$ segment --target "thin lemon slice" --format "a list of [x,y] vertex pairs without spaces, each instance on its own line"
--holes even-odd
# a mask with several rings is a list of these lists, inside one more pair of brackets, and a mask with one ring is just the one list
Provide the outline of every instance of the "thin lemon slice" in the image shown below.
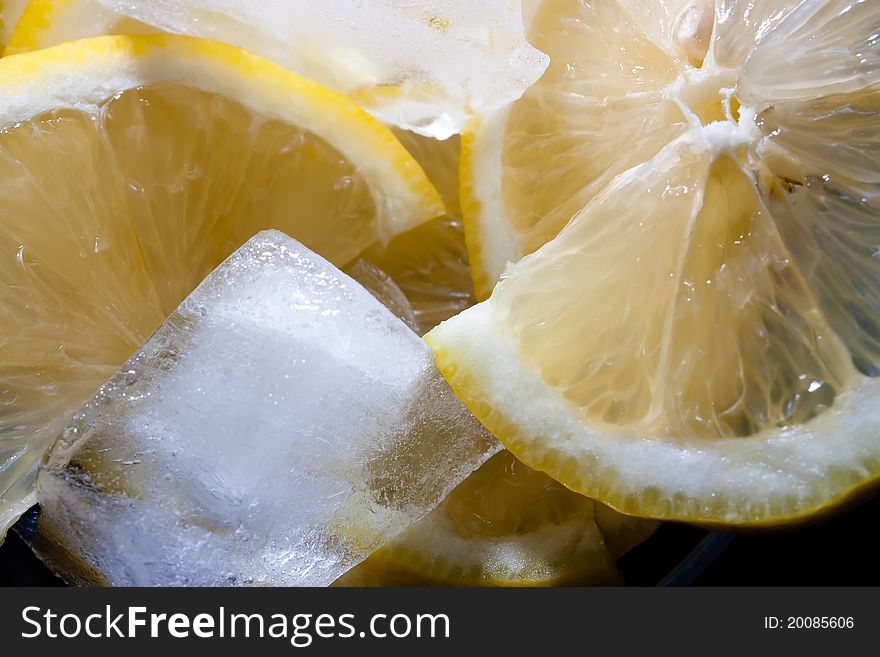
[[625,517],[568,490],[548,477],[519,463],[508,451],[493,457],[450,494],[442,505],[391,543],[337,581],[336,585],[385,586],[421,584],[471,586],[538,586],[576,584],[611,584],[620,582],[614,563],[617,558],[649,536],[657,523]]
[[[575,490],[631,514],[723,525],[759,525],[791,522],[831,508],[880,479],[880,265],[880,183],[876,164],[880,150],[879,41],[880,5],[865,0],[732,2],[693,0],[668,13],[658,6],[631,23],[667,58],[674,78],[661,92],[684,116],[683,132],[645,162],[624,170],[594,194],[554,238],[511,267],[487,300],[426,335],[443,370],[467,405],[517,457]],[[610,62],[595,64],[595,78],[614,80],[636,69],[621,65],[616,54]],[[544,194],[536,178],[510,176],[505,181],[521,197]],[[620,31],[612,30],[585,47],[621,52]],[[627,92],[626,100],[651,113],[655,97],[638,90]],[[537,153],[558,136],[538,131],[530,147]],[[647,3],[620,0],[620,11]]]
[[0,464],[0,527],[4,527],[31,502],[34,467],[45,447],[45,428],[92,393],[223,258],[261,228],[283,229],[341,266],[375,243],[387,240],[444,212],[442,201],[422,170],[390,132],[344,97],[234,47],[183,37],[100,37],[0,60],[0,81],[5,91],[0,102],[0,291]]
[[664,151],[654,161],[617,179],[553,241],[512,269],[490,298],[425,336],[437,354],[438,364],[464,402],[519,458],[576,490],[629,514],[734,525],[779,522],[805,515],[846,496],[880,472],[880,451],[876,428],[880,383],[857,374],[839,337],[829,328],[745,172],[729,157],[714,159],[688,140]]
[[[502,106],[519,96],[546,68],[546,57],[525,42],[519,1],[495,0],[474,3],[469,0],[420,1],[405,3],[381,0],[351,3],[346,0],[300,0],[294,3],[260,3],[226,0],[118,2],[108,0],[37,0],[43,7],[21,23],[10,49],[30,49],[105,32],[149,25],[160,31],[209,38],[244,47],[352,97],[389,125],[396,125],[441,139],[459,132],[470,114]],[[132,23],[116,25],[120,15],[131,17]],[[44,19],[51,6],[56,20]]]
[[3,54],[8,55],[51,47],[69,41],[96,36],[113,35],[138,35],[159,33],[156,29],[138,21],[109,10],[96,0],[32,0],[20,3],[17,21],[10,26],[10,32],[5,42],[6,48]]

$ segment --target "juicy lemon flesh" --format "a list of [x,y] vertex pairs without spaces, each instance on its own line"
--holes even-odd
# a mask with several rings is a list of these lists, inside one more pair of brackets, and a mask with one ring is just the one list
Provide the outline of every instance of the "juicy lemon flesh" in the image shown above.
[[108,101],[97,114],[61,109],[6,128],[0,134],[0,251],[3,255],[0,289],[0,378],[5,382],[0,395],[0,451],[12,466],[38,430],[77,406],[126,360],[209,272],[253,234],[268,227],[284,230],[340,265],[374,242],[375,204],[362,177],[332,146],[308,131],[248,112],[236,101],[173,83],[164,83],[127,91]]
[[425,223],[392,239],[387,246],[373,246],[363,255],[391,277],[407,298],[412,307],[421,333],[426,332],[472,305],[475,301],[464,236],[460,219],[448,215]]
[[337,581],[338,586],[482,585],[511,586],[564,584],[616,584],[620,580],[613,561],[649,536],[656,527],[656,523],[623,516],[567,489],[546,475],[527,467],[505,451],[494,456],[454,490],[438,508],[391,543]]
[[[790,0],[774,0],[750,10],[751,2],[715,6],[705,0],[679,0],[663,3],[639,0],[616,0],[600,3],[580,3],[567,0],[542,0],[529,27],[529,41],[552,57],[546,74],[517,101],[504,116],[499,150],[500,172],[474,171],[466,206],[472,208],[465,220],[475,226],[468,241],[478,269],[474,273],[480,297],[485,299],[502,274],[505,257],[479,258],[485,251],[503,253],[513,261],[532,252],[557,235],[564,225],[618,174],[651,158],[665,145],[686,131],[691,118],[706,124],[737,117],[738,100],[726,93],[736,85],[738,70],[759,37],[772,28],[796,4]],[[501,200],[496,207],[481,208],[480,198],[497,196]],[[501,220],[510,226],[503,232],[492,225]],[[477,126],[477,140],[490,131]]]
[[[754,187],[737,162],[726,156],[714,160],[683,146],[680,158],[668,169],[640,177],[599,198],[535,259],[528,261],[498,287],[494,301],[523,357],[553,389],[570,403],[582,420],[599,425],[624,427],[649,434],[669,434],[684,438],[720,438],[750,436],[766,428],[802,423],[832,405],[837,394],[848,387],[854,376],[849,353],[829,326]],[[556,272],[564,270],[568,278],[563,290]]]
[[880,376],[880,213],[877,145],[880,141],[880,91],[876,87],[857,93],[832,96],[803,103],[780,103],[761,112],[756,119],[762,132],[766,136],[761,155],[767,166],[783,184],[772,188],[763,177],[768,206],[799,270],[809,277],[812,290],[829,323],[847,347],[858,370],[869,377]]
[[702,437],[747,436],[769,428],[800,424],[833,404],[836,395],[847,387],[852,373],[848,354],[825,322],[803,278],[790,261],[790,256],[751,182],[732,159],[724,157],[714,162],[704,186],[704,199],[688,241],[671,322],[666,386],[676,390],[673,398],[666,398],[664,410],[677,435]]
[[550,66],[542,78],[513,105],[506,123],[502,156],[502,201],[507,218],[521,236],[523,254],[530,253],[552,238],[614,175],[651,157],[665,144],[685,130],[685,119],[678,107],[659,92],[675,80],[675,68],[669,56],[644,36],[632,19],[617,2],[575,3],[565,0],[543,1],[528,33],[531,44],[552,56]]
[[[850,221],[839,228],[827,220],[800,226],[772,217],[749,176],[728,156],[712,162],[707,174],[681,166],[677,178],[644,185],[639,201],[618,196],[595,201],[595,211],[571,227],[560,247],[543,249],[541,260],[521,268],[500,286],[495,304],[513,334],[521,355],[539,371],[544,381],[574,405],[584,420],[691,437],[748,436],[765,428],[803,422],[830,405],[851,380],[850,355],[862,373],[874,373],[878,339],[877,305],[869,288],[861,299],[828,278],[862,289],[876,278],[877,221]],[[711,61],[705,70],[678,62],[649,40],[624,7],[615,2],[598,5],[545,0],[529,32],[536,46],[560,54],[542,79],[515,104],[507,120],[503,156],[505,212],[522,236],[525,254],[546,243],[618,173],[646,160],[687,128],[681,109],[701,124],[740,118],[735,97],[726,108],[719,88],[730,74]],[[819,181],[804,175],[837,164],[845,187],[847,167],[864,170],[864,147],[845,145],[849,135],[877,138],[878,94],[869,90],[852,97],[817,100],[808,108],[770,107],[756,123],[771,139],[773,176],[806,187],[800,212],[821,213],[815,206],[836,203],[845,217],[873,213],[864,185],[816,198]],[[830,248],[840,245],[863,253],[859,261],[870,273],[840,271],[851,265],[852,257],[824,258],[816,235],[795,235],[810,228],[824,231]],[[721,28],[715,48],[735,64],[744,58],[743,37]],[[667,114],[658,107],[671,95],[655,93],[673,84],[679,103]],[[645,222],[651,203],[664,206],[664,218]],[[780,6],[759,25],[767,25],[786,12]],[[558,348],[561,344],[582,346],[580,354]]]
[[878,84],[878,39],[877,32],[878,6],[870,0],[814,0],[807,2],[770,0],[755,13],[766,15],[771,12],[782,14],[784,18],[775,20],[772,29],[761,28],[766,35],[743,62],[737,92],[744,104],[757,107],[792,101],[806,104],[837,95],[859,94],[870,90]]

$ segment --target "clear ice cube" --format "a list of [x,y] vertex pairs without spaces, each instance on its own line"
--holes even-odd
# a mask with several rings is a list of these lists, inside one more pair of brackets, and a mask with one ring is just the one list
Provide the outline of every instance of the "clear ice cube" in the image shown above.
[[359,283],[390,311],[401,320],[412,330],[421,336],[422,332],[419,326],[417,314],[404,293],[389,275],[365,259],[359,259],[345,269],[345,273]]
[[263,0],[256,2],[241,0],[100,0],[104,6],[167,31],[229,42],[263,56],[334,89],[352,96],[382,121],[442,140],[461,131],[470,114],[498,109],[515,100],[542,75],[550,59],[530,45],[525,38],[520,0],[349,0]]
[[497,443],[461,405],[434,366],[432,353],[415,334],[357,283],[291,238],[274,230],[257,234],[207,278],[124,367],[82,407],[52,448],[38,477],[37,494],[42,509],[34,547],[58,573],[73,583],[124,585],[327,585],[433,508],[456,485],[499,448]]

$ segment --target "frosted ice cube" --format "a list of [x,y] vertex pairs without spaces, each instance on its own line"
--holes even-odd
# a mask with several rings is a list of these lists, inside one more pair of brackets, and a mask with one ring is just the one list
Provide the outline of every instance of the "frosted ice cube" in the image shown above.
[[431,352],[413,332],[354,281],[283,233],[269,231],[258,234],[209,276],[129,362],[82,407],[52,449],[38,477],[37,493],[42,509],[35,547],[68,582],[120,585],[327,585],[440,502],[446,494],[499,447],[458,401],[435,368]]
[[548,58],[525,40],[520,0],[358,0],[260,0],[100,0],[105,6],[167,31],[230,42],[275,61],[288,68],[353,97],[384,122],[442,139],[461,131],[470,113],[497,109],[517,99],[546,70]]

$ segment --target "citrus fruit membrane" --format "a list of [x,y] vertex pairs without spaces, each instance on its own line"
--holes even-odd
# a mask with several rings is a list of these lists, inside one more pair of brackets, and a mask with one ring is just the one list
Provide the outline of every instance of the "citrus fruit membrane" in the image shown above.
[[[268,230],[255,236],[217,269],[179,307],[148,342],[76,414],[50,452],[38,478],[39,528],[58,547],[43,556],[70,582],[118,585],[327,585],[438,504],[448,492],[498,449],[498,444],[460,404],[434,366],[431,353],[418,336],[357,283],[283,233]],[[54,553],[76,556],[72,565],[53,558]]]
[[[491,117],[464,138],[463,203],[478,283],[495,287],[488,299],[427,334],[442,370],[462,400],[517,457],[571,488],[626,513],[718,525],[775,525],[794,522],[831,509],[880,479],[880,258],[880,190],[876,164],[880,134],[880,4],[864,0],[642,2],[581,3],[545,0],[533,15],[531,33],[561,49],[546,76],[502,116]],[[489,271],[487,254],[501,255]]]
[[346,98],[234,47],[194,39],[161,35],[96,38],[0,59],[0,192],[0,380],[0,533],[33,502],[34,473],[55,424],[76,408],[113,374],[211,270],[260,229],[279,228],[341,267],[363,251],[444,213],[444,205],[422,170],[390,132]]

